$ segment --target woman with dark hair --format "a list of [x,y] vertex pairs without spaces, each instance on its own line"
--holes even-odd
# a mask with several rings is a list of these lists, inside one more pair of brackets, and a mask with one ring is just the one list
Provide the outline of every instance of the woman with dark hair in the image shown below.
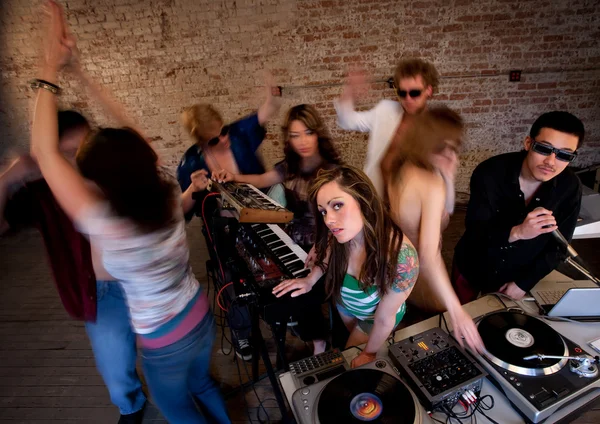
[[438,106],[422,112],[416,119],[399,144],[395,155],[391,160],[392,166],[388,176],[387,191],[392,217],[413,242],[419,254],[420,262],[420,277],[410,298],[409,303],[426,312],[437,313],[448,311],[458,340],[462,344],[463,336],[470,347],[479,351],[483,351],[483,344],[472,318],[462,307],[451,285],[441,254],[441,233],[449,223],[449,216],[453,213],[455,196],[454,183],[458,160],[458,152],[462,143],[464,125],[461,117],[454,111],[444,106]]
[[[126,296],[131,322],[142,350],[144,374],[154,401],[167,420],[173,423],[206,423],[205,415],[220,423],[230,423],[220,390],[208,374],[215,332],[215,325],[206,294],[201,289],[189,265],[189,256],[179,186],[159,165],[157,154],[139,133],[129,128],[104,128],[87,140],[76,156],[81,175],[59,152],[56,112],[56,100],[58,73],[71,59],[75,44],[67,34],[61,9],[55,2],[48,2],[51,20],[46,38],[45,53],[32,128],[32,151],[38,159],[41,171],[58,202],[81,231],[89,236],[94,260],[101,260],[106,270],[119,281]],[[202,412],[197,408],[195,399],[201,404]]]
[[340,157],[331,140],[323,121],[314,107],[306,104],[302,104],[293,107],[287,112],[282,129],[285,145],[284,150],[285,158],[275,165],[274,169],[262,174],[251,175],[233,174],[223,170],[212,177],[219,182],[233,181],[251,184],[258,188],[266,188],[282,182],[285,187],[285,193],[286,207],[294,213],[294,219],[291,226],[288,230],[292,239],[304,249],[309,251],[314,242],[314,232],[315,220],[314,213],[310,209],[308,199],[308,188],[320,169],[329,169],[341,163]]
[[356,367],[374,360],[377,353],[404,316],[406,301],[417,279],[419,266],[416,250],[392,219],[370,180],[365,173],[356,168],[348,166],[340,166],[331,170],[320,172],[310,189],[311,204],[321,213],[323,219],[317,220],[316,262],[309,275],[303,278],[284,281],[272,291],[278,297],[290,292],[293,298],[310,291],[319,279],[326,273],[325,287],[327,295],[335,301],[339,314],[350,333],[346,347],[367,343],[360,355],[352,361],[352,366]]
[[[308,200],[308,189],[320,169],[330,169],[338,165],[341,161],[321,117],[313,106],[302,104],[293,107],[287,112],[282,129],[285,142],[284,153],[286,158],[275,165],[274,169],[262,174],[252,175],[237,175],[224,171],[214,174],[212,178],[222,182],[232,181],[252,184],[258,188],[264,188],[283,183],[285,190],[286,207],[294,213],[294,219],[286,229],[292,239],[306,251],[310,250],[314,243],[315,214]],[[299,319],[299,331],[302,339],[313,341],[315,354],[325,351],[325,325],[322,319],[309,322],[305,321],[307,317],[317,318],[322,315],[319,309],[315,308]]]

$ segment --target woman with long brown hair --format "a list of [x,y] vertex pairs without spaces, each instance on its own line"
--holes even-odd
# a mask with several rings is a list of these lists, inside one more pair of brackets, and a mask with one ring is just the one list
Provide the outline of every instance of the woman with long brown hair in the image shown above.
[[441,254],[441,233],[448,224],[449,216],[454,211],[454,183],[458,160],[458,152],[461,146],[464,126],[462,119],[457,113],[446,107],[441,106],[428,109],[417,117],[399,145],[388,180],[387,190],[392,217],[413,242],[418,252],[420,260],[420,277],[408,302],[422,310],[432,313],[439,313],[448,309],[457,339],[462,343],[462,336],[472,348],[481,351],[483,346],[480,336],[472,319],[463,309],[451,285]]
[[56,87],[60,70],[72,60],[75,43],[68,35],[62,11],[56,3],[48,2],[50,19],[40,77],[31,136],[31,149],[38,161],[40,169],[57,201],[81,232],[89,236],[93,260],[101,261],[107,272],[117,280],[126,296],[131,323],[142,351],[144,375],[154,402],[170,423],[205,423],[208,416],[213,422],[230,423],[225,404],[218,387],[209,374],[210,363],[216,328],[208,299],[191,270],[182,206],[181,192],[175,180],[160,166],[156,152],[137,131],[129,128],[105,128],[89,137],[77,153],[77,170],[60,152],[58,142]]
[[283,182],[285,189],[286,207],[294,213],[294,219],[288,231],[293,240],[306,250],[310,250],[314,242],[314,234],[315,218],[308,201],[308,188],[320,169],[329,169],[341,163],[339,155],[333,144],[323,121],[314,107],[306,104],[300,104],[289,109],[284,120],[282,131],[285,144],[284,149],[284,159],[275,165],[273,169],[262,174],[250,175],[234,174],[224,171],[215,174],[212,178],[223,182],[232,181],[252,184],[258,188],[266,188]]
[[[294,213],[294,220],[285,228],[292,239],[306,251],[310,250],[314,243],[315,214],[309,203],[308,190],[311,183],[321,169],[331,169],[341,162],[339,155],[333,144],[323,121],[315,108],[306,104],[301,104],[288,109],[282,128],[285,145],[284,150],[285,158],[275,165],[274,169],[262,174],[252,175],[233,174],[225,171],[212,176],[215,180],[224,182],[231,181],[249,183],[259,188],[266,188],[283,182],[285,189],[286,207]],[[326,347],[326,326],[318,306],[306,310],[302,317],[298,317],[299,331],[302,340],[313,341],[313,354],[322,353]]]
[[354,167],[342,165],[334,169],[320,172],[310,189],[310,200],[323,217],[317,221],[316,260],[308,277],[284,281],[273,289],[273,293],[278,297],[290,292],[293,298],[310,291],[319,279],[326,273],[325,285],[327,294],[334,299],[340,316],[350,333],[347,346],[366,344],[365,348],[352,363],[353,368],[371,361],[401,320],[405,312],[405,303],[417,279],[419,266],[416,250],[389,215],[387,209],[365,173]]

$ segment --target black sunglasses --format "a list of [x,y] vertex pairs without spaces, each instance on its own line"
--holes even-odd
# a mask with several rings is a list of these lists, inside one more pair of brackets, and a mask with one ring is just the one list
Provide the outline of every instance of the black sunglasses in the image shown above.
[[229,125],[226,125],[221,128],[220,135],[210,139],[207,144],[210,146],[213,146],[219,143],[220,139],[220,137],[226,136],[228,134],[230,127]]
[[531,147],[533,151],[542,155],[547,156],[551,155],[553,152],[556,156],[556,159],[561,161],[570,162],[574,160],[577,156],[577,152],[573,152],[565,150],[555,148],[549,145],[540,143],[540,142],[533,140]]
[[408,96],[412,98],[417,98],[421,96],[422,92],[422,90],[417,90],[417,89],[406,91],[408,90],[404,90],[396,89],[396,91],[397,95],[401,98],[405,98]]

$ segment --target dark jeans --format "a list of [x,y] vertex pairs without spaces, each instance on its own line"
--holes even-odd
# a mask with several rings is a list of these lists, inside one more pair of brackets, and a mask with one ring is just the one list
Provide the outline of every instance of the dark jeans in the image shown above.
[[[142,353],[144,373],[154,402],[170,424],[206,423],[208,418],[210,422],[221,423],[230,423],[225,404],[219,388],[211,377],[209,372],[212,348],[216,333],[216,329],[213,314],[209,311],[201,322],[188,334],[182,339],[168,346],[157,349],[143,349]],[[200,411],[195,401],[199,403]]]

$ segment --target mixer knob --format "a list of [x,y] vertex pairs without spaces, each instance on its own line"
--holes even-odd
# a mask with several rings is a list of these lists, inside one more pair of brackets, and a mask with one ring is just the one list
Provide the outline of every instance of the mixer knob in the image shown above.
[[263,281],[264,280],[266,279],[266,275],[264,274],[263,273],[261,277]]

